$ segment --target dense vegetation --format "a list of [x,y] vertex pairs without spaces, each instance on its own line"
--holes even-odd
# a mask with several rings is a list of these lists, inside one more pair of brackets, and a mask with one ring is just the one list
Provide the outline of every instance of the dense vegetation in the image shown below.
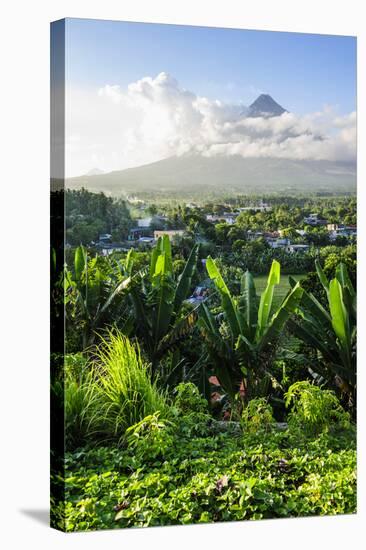
[[65,196],[66,226],[66,238],[69,243],[73,245],[78,245],[82,242],[87,243],[98,240],[99,234],[107,233],[111,234],[117,240],[123,238],[127,238],[128,230],[131,226],[131,220],[129,211],[124,200],[107,197],[104,193],[92,194],[83,189],[79,191],[68,191]]
[[[53,472],[53,525],[69,531],[91,529],[345,513],[356,511],[356,474],[355,423],[357,408],[356,357],[356,245],[352,239],[331,242],[323,227],[305,227],[303,218],[314,212],[331,223],[355,223],[355,203],[353,199],[274,198],[268,211],[243,210],[232,224],[208,221],[205,215],[247,205],[245,197],[234,199],[231,204],[181,205],[166,206],[153,203],[144,207],[143,215],[160,216],[166,229],[185,227],[185,234],[171,242],[165,234],[151,247],[128,240],[129,229],[136,226],[137,206],[83,190],[66,193],[69,248],[52,296],[55,316],[66,315],[66,356],[54,354],[52,366],[52,398],[54,410],[65,422],[66,457]],[[248,238],[248,231],[276,231],[281,229],[295,241],[303,242],[305,230],[309,251],[291,254],[269,246],[264,237]],[[103,256],[94,245],[100,234],[105,232],[122,241],[126,247]],[[203,299],[195,299],[195,288],[204,289]],[[54,254],[54,266],[63,261]]]
[[121,448],[116,446],[86,447],[67,454],[65,460],[66,506],[62,503],[55,504],[54,515],[55,525],[68,531],[133,526],[145,526],[282,517],[291,517],[324,514],[353,513],[356,507],[356,462],[354,433],[348,417],[333,394],[306,383],[290,390],[287,398],[295,403],[289,419],[289,427],[281,431],[276,428],[270,408],[260,400],[253,400],[248,414],[244,414],[235,429],[221,429],[208,413],[207,405],[197,394],[197,390],[188,384],[178,386],[176,397],[165,420],[156,413],[148,416],[127,430],[125,445]]

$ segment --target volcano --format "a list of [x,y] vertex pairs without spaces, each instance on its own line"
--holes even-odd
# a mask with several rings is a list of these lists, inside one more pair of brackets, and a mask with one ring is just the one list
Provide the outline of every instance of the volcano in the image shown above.
[[252,117],[262,117],[269,118],[267,117],[281,116],[284,112],[289,112],[276,102],[270,95],[266,94],[262,94],[249,106],[247,116]]

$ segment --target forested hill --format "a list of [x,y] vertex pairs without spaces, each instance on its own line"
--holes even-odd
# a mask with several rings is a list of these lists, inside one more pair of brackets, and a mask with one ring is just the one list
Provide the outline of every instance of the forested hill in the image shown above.
[[315,161],[266,158],[244,158],[240,156],[223,157],[219,156],[209,158],[198,155],[188,155],[179,157],[171,157],[154,163],[119,171],[95,175],[86,175],[68,179],[67,187],[73,189],[85,188],[91,191],[100,191],[117,196],[128,194],[138,194],[147,196],[196,197],[203,193],[218,196],[236,193],[254,194],[258,192],[296,194],[306,192],[319,193],[323,192],[342,193],[356,191],[356,167],[354,163],[326,161],[322,160]]

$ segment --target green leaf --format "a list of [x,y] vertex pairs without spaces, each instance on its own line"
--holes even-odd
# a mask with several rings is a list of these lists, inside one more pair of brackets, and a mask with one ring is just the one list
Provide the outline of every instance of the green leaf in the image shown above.
[[331,323],[331,318],[329,314],[323,306],[312,294],[307,292],[304,290],[301,301],[301,306],[308,312],[309,312],[313,319],[317,321],[325,330],[329,330]]
[[222,306],[229,325],[235,342],[241,331],[238,317],[237,307],[232,298],[230,292],[219,271],[214,261],[211,257],[208,257],[206,261],[206,268],[210,278],[214,283],[221,296]]
[[158,258],[160,254],[160,252],[162,237],[159,237],[155,247],[153,249],[151,254],[150,269],[150,275],[151,279],[153,277],[155,273],[156,263]]
[[343,296],[343,300],[347,309],[356,322],[357,312],[357,306],[356,293],[353,286],[348,274],[347,268],[344,263],[340,263],[336,269],[336,278],[340,283],[342,288]]
[[133,248],[131,248],[128,252],[125,261],[125,267],[126,271],[130,276],[131,274],[134,261],[135,253],[135,252]]
[[257,313],[258,300],[257,298],[255,285],[253,275],[248,271],[246,271],[242,279],[243,296],[244,300],[245,314],[245,318],[246,324],[248,328],[249,334],[249,338],[253,338],[256,329]]
[[318,275],[318,277],[325,291],[328,292],[329,287],[329,283],[323,270],[318,260],[316,260],[315,263],[316,270]]
[[273,316],[269,325],[258,342],[258,348],[260,351],[270,342],[278,338],[282,331],[291,314],[295,312],[299,304],[303,294],[303,290],[298,282],[294,288],[290,292],[274,315]]
[[[164,273],[172,274],[172,258],[170,241],[168,235],[164,235],[158,239],[156,246],[153,250],[152,254],[150,274],[153,278],[157,271],[157,265],[159,262],[159,258],[164,257]],[[160,262],[161,265],[161,259]]]
[[192,249],[189,257],[186,263],[183,271],[179,279],[175,294],[174,309],[175,313],[178,312],[183,302],[187,297],[191,285],[192,277],[194,273],[198,259],[198,255],[199,245],[195,245]]
[[287,326],[294,335],[306,343],[318,350],[322,355],[324,359],[330,363],[336,363],[338,358],[335,352],[336,346],[335,342],[330,342],[328,336],[326,342],[320,330],[314,330],[314,327],[309,323],[300,323],[290,318],[288,321]]
[[87,256],[83,246],[80,245],[76,250],[75,252],[74,263],[75,275],[75,279],[77,282],[80,281],[81,276],[86,266],[87,260]]
[[337,278],[331,280],[329,287],[329,304],[333,328],[344,352],[350,363],[350,331],[348,315],[343,301],[342,292],[342,288]]
[[257,331],[256,335],[257,341],[261,336],[267,327],[273,299],[274,287],[280,283],[280,266],[279,261],[273,260],[270,272],[268,277],[267,284],[266,288],[262,294],[261,297],[258,313]]
[[128,288],[131,282],[131,277],[128,277],[119,283],[116,288],[112,291],[102,307],[101,308],[101,313],[102,313],[108,308],[115,298],[118,295],[124,291]]

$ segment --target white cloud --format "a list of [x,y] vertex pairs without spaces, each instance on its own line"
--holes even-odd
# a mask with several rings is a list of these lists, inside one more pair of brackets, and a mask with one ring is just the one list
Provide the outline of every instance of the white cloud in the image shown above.
[[117,85],[108,84],[98,90],[80,90],[71,88],[67,91],[66,114],[67,154],[66,170],[68,176],[84,173],[95,167],[108,171],[149,163],[174,155],[198,152],[206,156],[221,155],[241,155],[245,157],[274,157],[294,159],[354,160],[356,153],[356,113],[340,116],[328,105],[322,111],[303,116],[287,113],[279,117],[267,118],[250,118],[245,116],[246,110],[241,104],[229,104],[199,96],[181,87],[175,78],[163,72],[154,78],[148,76],[130,84],[125,90]]

